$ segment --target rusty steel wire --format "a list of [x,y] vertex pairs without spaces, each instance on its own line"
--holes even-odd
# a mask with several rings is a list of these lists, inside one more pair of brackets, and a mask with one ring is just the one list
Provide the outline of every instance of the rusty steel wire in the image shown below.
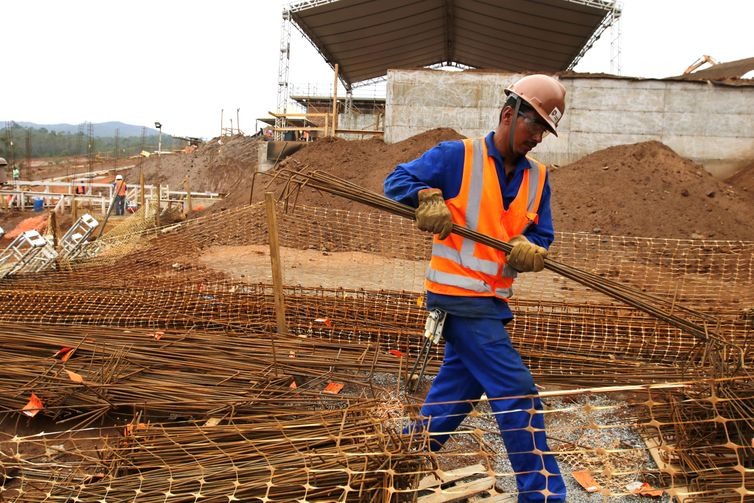
[[[42,414],[58,419],[80,414],[89,419],[91,414],[130,412],[138,408],[151,418],[186,417],[208,413],[219,414],[240,413],[265,407],[280,407],[283,401],[290,407],[307,407],[312,404],[336,402],[351,394],[348,388],[336,397],[322,391],[331,380],[356,386],[360,393],[369,392],[372,396],[389,393],[368,382],[375,373],[398,372],[403,361],[373,344],[351,345],[319,339],[258,333],[138,331],[85,327],[17,327],[0,325],[0,338],[4,344],[6,363],[0,382],[0,410],[19,412],[33,391],[45,405]],[[66,362],[53,356],[63,348],[74,348]]]
[[[197,494],[213,499],[408,501],[425,494],[415,489],[420,478],[478,461],[499,481],[512,483],[513,472],[498,463],[503,452],[493,414],[482,400],[440,454],[423,451],[427,437],[404,438],[402,428],[415,418],[429,380],[413,395],[404,390],[405,374],[421,344],[424,310],[421,280],[432,243],[403,216],[290,206],[280,213],[280,241],[285,251],[308,252],[287,267],[283,289],[289,335],[277,335],[272,284],[262,270],[270,270],[264,207],[256,204],[154,229],[101,238],[98,254],[64,268],[7,278],[0,282],[0,342],[4,366],[0,378],[0,471],[5,475],[1,493],[7,501],[124,501],[138,494],[143,501],[193,501]],[[511,338],[541,385],[551,445],[566,471],[587,467],[601,480],[606,501],[627,495],[625,480],[645,480],[675,497],[698,502],[747,501],[754,496],[751,483],[754,394],[751,369],[754,243],[704,242],[560,233],[547,261],[575,263],[587,280],[622,285],[619,294],[640,292],[640,300],[707,330],[705,337],[588,288],[549,269],[518,278]],[[33,392],[45,405],[33,418],[24,410]],[[321,260],[329,261],[314,282],[300,279]],[[219,249],[232,257],[229,267],[205,259]],[[440,343],[429,361],[428,374],[436,371],[443,355]],[[76,349],[65,362],[58,353],[64,346]],[[337,394],[323,391],[331,383],[344,384]],[[259,259],[263,267],[235,270]]]
[[[11,501],[38,501],[45,493],[51,502],[79,498],[83,501],[121,501],[137,493],[142,501],[184,501],[188,496],[243,500],[266,497],[271,501],[319,501],[321,497],[339,501],[401,501],[400,496],[417,497],[416,481],[445,468],[479,459],[489,474],[506,481],[514,474],[495,463],[494,416],[484,403],[478,403],[473,418],[452,434],[443,460],[419,447],[427,440],[400,432],[406,413],[398,401],[350,398],[346,406],[327,409],[304,407],[267,408],[221,417],[205,414],[201,418],[169,422],[148,422],[138,413],[132,420],[117,427],[79,429],[56,433],[0,435],[1,462],[6,477],[1,488]],[[543,392],[553,450],[571,470],[588,468],[609,492],[603,494],[608,501],[627,495],[624,482],[642,479],[678,498],[691,494],[700,501],[716,501],[723,495],[739,494],[743,502],[754,493],[744,471],[750,462],[749,430],[738,426],[741,418],[734,413],[740,399],[717,401],[715,390],[724,384],[720,379],[625,387]],[[705,421],[678,415],[695,408],[708,409]],[[718,443],[708,444],[709,433],[699,436],[711,422],[716,426]],[[738,378],[727,384],[752,391],[751,382]],[[686,431],[693,433],[689,439],[676,437]]]
[[17,456],[3,467],[14,476],[5,480],[3,487],[8,495],[19,494],[13,501],[106,501],[127,501],[133,498],[144,502],[200,500],[213,501],[389,501],[390,491],[407,486],[412,473],[427,465],[424,454],[406,448],[405,441],[384,425],[385,421],[373,412],[379,405],[368,400],[340,410],[259,412],[236,416],[231,420],[213,424],[204,422],[167,424],[134,422],[121,429],[110,429],[105,436],[94,430],[81,430],[67,437],[16,439],[13,443],[16,453],[29,452],[35,447],[45,453],[51,444],[58,446],[55,473],[34,468],[34,454]]
[[[646,293],[634,288],[595,274],[546,258],[544,262],[545,268],[625,303],[673,326],[703,341],[716,344],[709,356],[717,355],[724,350],[721,346],[729,346],[728,351],[735,353],[739,364],[744,364],[745,350],[717,335],[714,331],[715,319],[706,314],[676,305],[673,299],[667,299]],[[310,173],[301,170],[289,172],[292,183],[323,191],[410,219],[415,219],[414,209],[408,206],[367,190],[354,183],[337,177],[326,172],[316,171]],[[512,245],[452,223],[452,232],[474,241],[504,252],[510,252]],[[677,312],[703,320],[701,324],[692,320],[675,314]],[[712,364],[724,365],[728,362],[719,361]],[[716,369],[719,375],[725,369]]]

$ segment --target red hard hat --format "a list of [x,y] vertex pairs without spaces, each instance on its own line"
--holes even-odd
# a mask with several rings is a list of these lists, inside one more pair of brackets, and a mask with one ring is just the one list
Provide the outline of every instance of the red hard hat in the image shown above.
[[506,95],[513,93],[529,104],[548,125],[552,133],[557,136],[557,126],[565,111],[565,99],[566,91],[564,86],[557,80],[547,75],[539,74],[534,74],[523,77],[505,90]]

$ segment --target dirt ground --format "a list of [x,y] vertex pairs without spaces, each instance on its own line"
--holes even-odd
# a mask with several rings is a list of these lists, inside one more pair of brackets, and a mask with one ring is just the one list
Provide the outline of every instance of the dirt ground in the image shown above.
[[[369,290],[414,290],[421,285],[421,277],[427,264],[423,261],[413,261],[387,258],[360,252],[323,252],[316,250],[299,250],[281,247],[280,251],[283,268],[283,280],[285,284],[295,284],[313,287],[338,288],[346,285],[350,288],[361,288]],[[272,283],[269,247],[261,245],[247,246],[214,246],[202,254],[201,261],[207,266],[227,273],[235,279],[252,283],[263,282]],[[405,274],[405,271],[414,271],[416,274]],[[396,274],[389,274],[392,270]]]
[[[309,249],[305,250],[281,247],[280,251],[284,284],[335,289],[346,286],[350,289],[379,290],[399,290],[417,292],[422,292],[427,263],[424,259],[415,261],[383,257],[379,255],[360,252],[326,252]],[[271,283],[272,279],[270,254],[268,245],[246,245],[242,246],[214,246],[202,253],[200,260],[207,267],[227,274],[235,280],[256,284],[260,282]],[[544,271],[537,274],[521,274],[517,280],[516,289],[516,299],[539,298],[541,292],[547,290],[549,299],[553,301],[567,301],[573,294],[575,284],[550,271]],[[582,301],[604,301],[605,297],[598,292],[580,288],[579,297]]]

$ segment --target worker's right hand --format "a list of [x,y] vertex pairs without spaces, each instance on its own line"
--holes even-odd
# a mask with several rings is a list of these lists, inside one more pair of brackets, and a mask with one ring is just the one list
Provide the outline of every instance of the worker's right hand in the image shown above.
[[446,204],[441,190],[435,188],[421,189],[418,193],[419,204],[415,212],[417,226],[421,230],[435,234],[438,234],[439,239],[444,239],[451,233],[452,227],[452,219],[450,211]]

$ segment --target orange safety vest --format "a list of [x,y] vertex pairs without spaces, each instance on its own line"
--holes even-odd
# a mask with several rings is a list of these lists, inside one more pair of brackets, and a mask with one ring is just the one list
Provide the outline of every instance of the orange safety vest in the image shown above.
[[115,185],[115,189],[116,195],[121,196],[125,196],[127,192],[127,187],[125,181],[121,180],[119,180]]
[[[525,169],[519,191],[507,210],[503,207],[503,199],[494,159],[488,155],[486,142],[482,138],[464,140],[465,154],[462,180],[459,195],[445,201],[450,210],[454,223],[502,241],[509,241],[512,237],[522,233],[532,223],[538,223],[538,211],[546,178],[546,166],[527,156],[531,169]],[[506,256],[503,252],[451,233],[446,239],[440,240],[435,234],[432,250],[432,254],[425,280],[425,288],[429,291],[440,294],[462,296],[495,296],[507,301],[513,294],[512,285],[517,272],[506,264]]]

